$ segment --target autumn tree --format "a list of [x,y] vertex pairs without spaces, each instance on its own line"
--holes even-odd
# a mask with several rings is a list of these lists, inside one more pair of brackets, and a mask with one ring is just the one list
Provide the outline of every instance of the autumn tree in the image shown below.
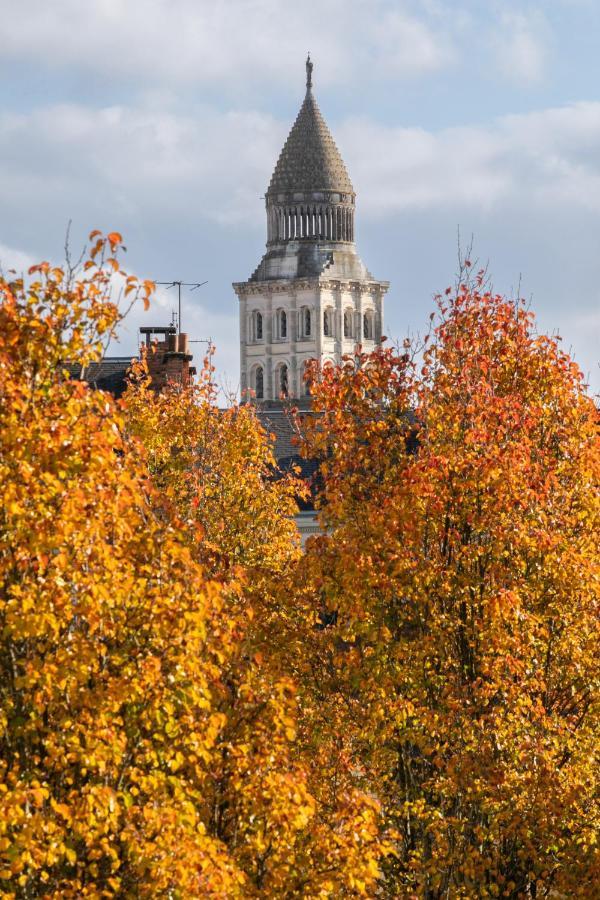
[[[70,366],[84,367],[100,357],[122,316],[111,298],[116,282],[127,299],[148,302],[154,286],[126,274],[119,266],[120,235],[93,233],[90,255],[81,271],[40,264],[23,278],[0,279],[0,879],[5,897],[319,897],[366,894],[377,879],[380,849],[376,828],[378,804],[351,785],[334,807],[323,807],[311,783],[312,768],[296,739],[296,690],[280,654],[266,646],[274,610],[265,569],[286,572],[296,553],[289,515],[294,507],[290,484],[271,485],[265,475],[272,458],[250,410],[220,414],[199,389],[157,396],[147,390],[142,373],[124,405],[70,377]],[[264,611],[270,611],[260,629],[252,623]]]
[[[125,437],[122,419],[111,398],[69,378],[66,363],[87,364],[100,356],[103,343],[119,321],[119,311],[110,298],[120,237],[94,235],[91,256],[80,275],[44,264],[31,269],[29,284],[20,279],[0,281],[0,489],[2,493],[0,536],[1,708],[0,755],[0,847],[3,894],[16,897],[57,896],[167,895],[174,890],[202,893],[236,884],[239,875],[218,843],[203,831],[197,800],[202,796],[203,770],[222,721],[212,707],[211,686],[218,678],[218,659],[207,641],[220,607],[219,591],[206,582],[176,524],[152,514],[152,488],[144,476],[138,447]],[[153,286],[123,275],[127,296],[142,294],[146,303]],[[229,636],[224,626],[221,652],[226,653]]]
[[378,832],[379,805],[354,786],[338,792],[333,803],[323,804],[320,789],[325,775],[316,756],[297,741],[297,691],[288,666],[294,593],[281,588],[292,583],[293,567],[302,557],[293,517],[307,488],[293,475],[278,472],[269,435],[264,432],[252,403],[218,406],[210,350],[196,385],[169,384],[160,394],[153,390],[144,360],[135,369],[123,401],[128,431],[142,441],[146,449],[148,473],[157,489],[157,502],[173,510],[185,525],[191,553],[222,586],[223,610],[236,646],[221,662],[221,690],[214,693],[215,706],[223,719],[205,786],[205,819],[208,831],[224,843],[261,896],[304,896],[361,895],[376,885],[383,848]]
[[322,459],[321,517],[327,533],[310,543],[298,576],[296,677],[303,683],[304,734],[318,737],[320,749],[337,746],[354,764],[343,776],[380,799],[395,847],[386,864],[381,896],[448,897],[596,896],[600,874],[598,786],[599,690],[599,454],[596,409],[585,388],[580,371],[555,339],[537,333],[526,305],[487,293],[481,277],[440,298],[434,329],[421,348],[408,340],[400,350],[385,349],[347,360],[344,367],[313,372],[314,419],[307,430],[306,452]]

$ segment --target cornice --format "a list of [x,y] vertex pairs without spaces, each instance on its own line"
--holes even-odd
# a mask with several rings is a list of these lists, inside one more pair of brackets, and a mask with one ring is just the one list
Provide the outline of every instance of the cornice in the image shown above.
[[320,276],[315,278],[289,279],[275,280],[260,282],[249,282],[233,283],[233,288],[239,299],[249,295],[271,295],[284,292],[291,293],[307,289],[317,289],[322,288],[332,290],[346,290],[351,292],[384,293],[389,289],[390,282],[371,279],[366,280],[328,278]]

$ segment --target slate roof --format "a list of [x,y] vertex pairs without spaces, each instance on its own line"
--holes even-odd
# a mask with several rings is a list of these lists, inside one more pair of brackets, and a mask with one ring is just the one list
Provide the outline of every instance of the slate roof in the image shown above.
[[[107,357],[96,363],[90,363],[83,374],[83,380],[97,389],[107,391],[117,398],[121,397],[126,388],[126,375],[132,363],[132,357]],[[73,379],[82,380],[82,370],[79,364],[68,364],[67,368]]]
[[[311,489],[312,496],[298,502],[301,510],[314,510],[314,494],[318,486],[319,461],[314,459],[306,459],[301,456],[299,442],[300,437],[299,428],[288,405],[280,401],[273,401],[268,405],[257,408],[257,416],[268,435],[272,435],[273,443],[273,449],[277,464],[278,471],[283,474],[295,470],[295,474],[307,481]],[[293,401],[301,419],[302,412],[310,410],[310,401],[304,400]]]
[[266,194],[276,194],[280,192],[311,191],[331,191],[354,194],[354,190],[344,163],[337,147],[309,86],[304,101],[279,157]]
[[257,416],[268,435],[273,435],[273,445],[275,458],[279,460],[299,454],[299,433],[290,410],[280,401],[276,406],[274,402],[272,408],[258,407]]
[[375,281],[374,277],[361,260],[353,246],[342,246],[338,249],[330,244],[307,243],[290,250],[288,244],[278,244],[269,247],[258,266],[250,278],[249,282],[263,282],[273,280],[322,277],[330,279]]

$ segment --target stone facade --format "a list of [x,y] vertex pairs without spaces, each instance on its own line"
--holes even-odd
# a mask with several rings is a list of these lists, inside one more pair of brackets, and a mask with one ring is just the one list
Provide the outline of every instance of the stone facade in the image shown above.
[[242,398],[270,401],[303,397],[307,391],[303,376],[306,361],[317,358],[321,363],[340,363],[344,355],[355,353],[359,346],[369,352],[381,339],[383,324],[383,301],[389,283],[375,279],[360,260],[354,242],[355,193],[342,159],[315,100],[312,89],[312,63],[307,59],[307,86],[305,99],[279,158],[266,195],[267,251],[249,281],[233,284],[240,302],[240,361]]

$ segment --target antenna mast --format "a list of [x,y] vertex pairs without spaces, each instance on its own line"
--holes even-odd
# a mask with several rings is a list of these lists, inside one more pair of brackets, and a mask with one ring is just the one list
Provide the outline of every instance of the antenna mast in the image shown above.
[[191,291],[199,288],[209,282],[205,281],[198,283],[187,283],[180,280],[174,280],[167,282],[162,282],[158,281],[154,284],[165,286],[169,289],[177,286],[178,292],[178,302],[177,325],[178,330],[181,334],[181,287],[190,287]]

